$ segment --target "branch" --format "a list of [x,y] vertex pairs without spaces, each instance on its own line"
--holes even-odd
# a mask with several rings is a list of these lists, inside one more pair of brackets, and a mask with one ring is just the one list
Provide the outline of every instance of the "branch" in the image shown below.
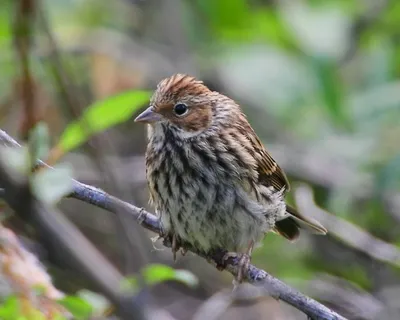
[[[308,315],[312,319],[335,320],[344,320],[346,319],[318,302],[308,297],[292,288],[278,279],[272,276],[263,270],[258,268],[250,264],[244,275],[245,279],[250,283],[265,290],[268,294],[289,304]],[[89,185],[84,184],[78,181],[74,180],[74,188],[69,197],[86,202],[114,213],[118,213],[125,214],[132,217],[135,221],[145,228],[156,233],[162,238],[163,232],[159,219],[153,214],[131,204],[123,201],[109,194],[102,190]],[[238,274],[238,268],[239,260],[231,257],[228,261],[224,261],[223,257],[226,250],[221,250],[208,256],[204,253],[189,245],[185,244],[185,247],[195,254],[204,258],[215,266],[224,266],[226,270],[235,276]],[[20,146],[17,142],[5,133],[4,131],[0,130],[0,144],[4,144],[8,146]],[[51,167],[39,160],[37,165],[42,166]],[[171,247],[171,243],[164,241],[164,246]],[[2,186],[7,188],[7,184]]]

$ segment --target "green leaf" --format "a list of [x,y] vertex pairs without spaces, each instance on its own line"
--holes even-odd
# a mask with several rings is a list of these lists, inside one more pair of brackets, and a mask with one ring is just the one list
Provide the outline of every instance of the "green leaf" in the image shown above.
[[73,316],[77,319],[86,319],[90,317],[92,313],[93,309],[91,305],[83,299],[78,297],[72,296],[68,296],[64,298],[58,301],[58,302],[71,312]]
[[198,8],[207,19],[209,25],[215,33],[224,37],[222,38],[233,36],[248,26],[248,22],[251,17],[248,3],[244,0],[221,0],[217,1],[209,0],[200,0],[196,1]]
[[34,309],[30,309],[28,315],[21,318],[21,320],[46,320],[46,316],[39,310]]
[[125,292],[132,294],[136,294],[140,289],[139,284],[137,277],[138,276],[132,275],[131,276],[124,278],[121,284],[121,289],[124,293]]
[[17,319],[20,315],[20,305],[18,299],[14,296],[10,296],[1,304],[0,309],[0,319],[7,320],[13,320]]
[[84,290],[80,290],[77,294],[78,296],[86,301],[91,305],[93,309],[93,313],[96,315],[100,315],[104,313],[110,306],[110,304],[108,300],[103,296],[91,291],[83,289]]
[[[293,35],[287,30],[286,26],[283,22],[281,17],[276,10],[268,7],[268,8],[259,9],[252,12],[251,22],[252,24],[251,35],[256,39],[263,39],[267,40],[268,44],[275,45],[278,47],[282,47],[293,48],[297,45]],[[248,41],[249,35],[247,32],[246,38]]]
[[198,284],[198,280],[195,275],[188,271],[184,270],[176,270],[168,266],[160,264],[151,264],[142,270],[142,274],[145,282],[148,285],[154,285],[163,282],[173,280],[181,282],[189,286],[195,286]]
[[9,14],[13,9],[12,5],[13,5],[12,1],[8,0],[3,0],[1,1],[0,10],[0,42],[3,46],[4,45],[10,42],[11,42],[12,38],[11,21],[11,15]]
[[67,195],[73,190],[72,169],[68,164],[58,164],[52,169],[48,169],[42,170],[35,174],[31,178],[31,183],[32,189],[36,197],[40,200],[49,205],[54,205],[62,198]]
[[59,145],[64,152],[72,150],[85,142],[94,134],[105,130],[117,124],[128,120],[132,115],[136,111],[148,101],[150,97],[150,92],[146,91],[130,91],[110,97],[104,100],[96,102],[87,108],[80,119],[69,124],[60,138]]
[[[145,285],[151,286],[167,281],[177,281],[185,284],[191,287],[198,285],[198,280],[196,276],[190,272],[185,270],[177,270],[170,267],[166,265],[158,264],[150,264],[141,271],[142,279]],[[138,276],[132,276],[125,278],[122,284],[122,290],[127,291],[134,293],[138,292],[140,289],[140,282]]]

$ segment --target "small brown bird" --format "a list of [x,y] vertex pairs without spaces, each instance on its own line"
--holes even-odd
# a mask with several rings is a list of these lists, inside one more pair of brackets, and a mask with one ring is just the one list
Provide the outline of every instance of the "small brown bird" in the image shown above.
[[231,99],[217,92],[210,91],[201,81],[187,75],[177,74],[160,82],[150,102],[150,107],[138,116],[134,121],[149,123],[149,139],[146,155],[146,169],[151,201],[154,205],[162,223],[166,235],[172,238],[174,258],[181,242],[186,242],[205,253],[222,248],[230,252],[227,257],[239,254],[241,266],[237,279],[242,280],[244,270],[248,265],[253,247],[259,243],[267,232],[273,231],[290,240],[296,239],[299,235],[299,228],[305,228],[317,234],[326,234],[327,230],[319,223],[298,213],[295,209],[285,204],[284,195],[289,189],[289,184],[282,170],[266,150],[237,104]]

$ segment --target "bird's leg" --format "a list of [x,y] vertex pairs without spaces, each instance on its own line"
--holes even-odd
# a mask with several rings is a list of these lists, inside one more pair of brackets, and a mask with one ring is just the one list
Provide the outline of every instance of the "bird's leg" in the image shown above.
[[181,252],[182,256],[185,256],[187,254],[188,250],[188,249],[182,246],[181,247]]
[[243,278],[243,273],[246,272],[247,272],[251,259],[251,255],[253,250],[254,245],[254,241],[250,241],[250,243],[248,247],[246,252],[243,254],[242,255],[239,261],[238,268],[238,274],[236,280],[240,283],[242,282]]
[[187,253],[188,249],[186,248],[185,243],[181,241],[177,235],[173,232],[170,232],[164,236],[164,242],[163,240],[164,245],[169,246],[171,246],[171,250],[173,254],[173,258],[174,262],[176,262],[177,252],[180,251],[183,256]]
[[180,244],[178,242],[177,237],[174,233],[172,236],[172,243],[171,250],[172,248],[173,258],[174,262],[176,262],[176,254],[179,250],[180,248]]
[[242,253],[228,252],[224,255],[223,260],[225,261],[229,259],[230,258],[239,258],[238,267],[238,273],[236,277],[235,276],[235,281],[238,283],[242,283],[244,274],[247,270],[251,260],[251,256],[254,245],[254,241],[250,241],[249,245],[245,253]]

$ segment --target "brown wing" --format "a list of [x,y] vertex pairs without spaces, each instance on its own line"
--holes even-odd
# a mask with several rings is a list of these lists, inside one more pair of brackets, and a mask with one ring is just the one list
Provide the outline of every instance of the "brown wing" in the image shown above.
[[[284,187],[284,193],[290,190],[289,183],[284,172],[275,161],[264,147],[254,131],[249,126],[248,130],[253,134],[249,137],[254,147],[255,155],[257,158],[259,177],[259,182],[266,186],[273,186],[277,190],[282,190]],[[299,228],[303,228],[317,234],[326,234],[327,230],[318,222],[302,215],[295,209],[287,205],[287,209],[288,217],[282,220],[276,222],[274,230],[276,232],[290,240],[295,240],[299,235]]]
[[266,186],[272,186],[278,191],[282,190],[284,187],[284,191],[287,192],[290,190],[290,186],[285,174],[283,171],[272,157],[265,148],[256,134],[252,128],[248,125],[247,131],[252,133],[249,137],[254,148],[255,156],[257,160],[258,166],[259,179],[260,183]]
[[263,148],[259,150],[260,155],[261,155],[259,163],[259,179],[262,184],[268,186],[273,186],[278,192],[284,188],[285,193],[290,190],[290,186],[286,176],[283,171],[267,151]]

